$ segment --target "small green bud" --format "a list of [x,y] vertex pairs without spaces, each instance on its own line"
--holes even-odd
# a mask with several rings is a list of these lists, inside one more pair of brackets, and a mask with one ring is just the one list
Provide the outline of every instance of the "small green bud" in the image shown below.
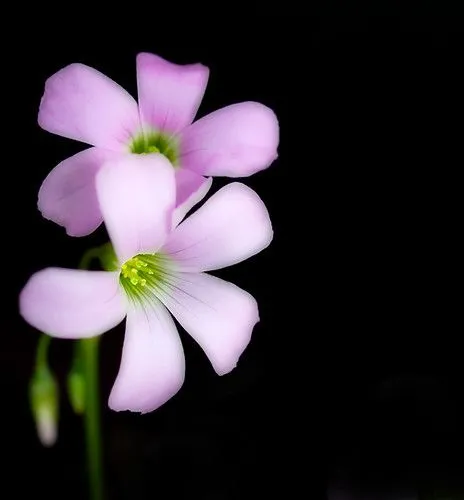
[[30,383],[30,392],[29,390],[31,409],[35,422],[38,436],[43,446],[50,447],[54,445],[56,441],[58,432],[58,413],[59,409],[58,394],[58,387],[55,379],[51,371],[47,367],[42,367],[35,370]]
[[68,396],[72,407],[75,413],[79,415],[83,415],[85,408],[85,379],[83,375],[79,369],[73,368],[70,372],[68,376],[67,382]]

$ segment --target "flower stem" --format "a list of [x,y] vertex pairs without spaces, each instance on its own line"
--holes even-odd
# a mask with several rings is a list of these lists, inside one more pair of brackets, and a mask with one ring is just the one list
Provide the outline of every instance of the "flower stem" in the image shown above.
[[[99,336],[80,340],[83,363],[83,372],[85,383],[85,399],[84,420],[86,447],[86,456],[90,496],[90,500],[103,500],[104,496],[104,486],[102,458],[101,419],[100,415],[99,384],[99,341]],[[80,269],[88,269],[92,260],[99,257],[99,253],[98,249],[91,249],[84,253],[79,266]]]
[[103,487],[102,452],[101,433],[99,395],[98,360],[99,346],[99,337],[92,338],[80,340],[82,344],[82,351],[84,363],[85,391],[85,400],[84,420],[86,443],[86,453],[90,494],[90,500],[103,500]]
[[48,351],[51,340],[51,337],[45,334],[42,334],[39,339],[37,348],[36,359],[36,365],[37,369],[47,368],[48,364]]

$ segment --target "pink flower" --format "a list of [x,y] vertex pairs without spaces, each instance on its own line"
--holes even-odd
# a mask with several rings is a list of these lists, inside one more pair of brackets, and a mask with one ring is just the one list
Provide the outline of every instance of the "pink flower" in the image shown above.
[[38,329],[60,338],[83,338],[98,335],[114,327],[127,316],[125,338],[120,369],[109,399],[111,409],[146,412],[156,409],[178,391],[184,381],[184,355],[175,325],[167,308],[204,350],[218,374],[226,374],[235,367],[239,357],[249,342],[254,325],[259,321],[257,303],[250,294],[228,282],[204,273],[240,262],[267,247],[272,239],[273,233],[268,213],[263,203],[255,192],[241,183],[231,183],[217,192],[197,211],[177,226],[171,221],[175,199],[175,174],[168,160],[159,154],[143,156],[131,155],[106,163],[96,175],[96,194],[118,262],[114,271],[89,271],[58,268],[48,268],[33,275],[20,294],[20,311],[25,320]]
[[254,102],[244,102],[220,109],[192,123],[206,88],[209,74],[208,68],[200,64],[178,65],[168,62],[153,54],[140,53],[136,60],[139,104],[121,87],[98,71],[83,64],[72,64],[62,69],[47,80],[39,112],[38,123],[44,130],[95,146],[66,159],[51,171],[40,189],[38,205],[44,217],[62,225],[70,236],[83,236],[91,233],[102,223],[102,217],[97,201],[95,177],[104,162],[117,158],[121,153],[161,153],[169,159],[174,168],[177,187],[176,207],[181,205],[180,212],[185,213],[206,195],[212,180],[203,176],[244,177],[266,168],[276,159],[279,139],[278,123],[274,113],[264,105]]

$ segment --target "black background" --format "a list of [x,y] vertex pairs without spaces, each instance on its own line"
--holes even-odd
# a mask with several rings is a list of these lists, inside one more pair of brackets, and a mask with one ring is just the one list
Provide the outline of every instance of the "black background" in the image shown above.
[[[62,384],[59,441],[53,449],[43,449],[38,442],[28,405],[27,386],[33,365],[37,333],[20,319],[17,310],[17,295],[31,273],[48,265],[74,267],[87,247],[106,241],[103,227],[88,238],[70,239],[60,227],[42,219],[36,208],[37,192],[44,177],[58,162],[87,146],[43,132],[37,125],[37,111],[46,78],[72,61],[93,66],[136,95],[135,54],[148,50],[176,63],[201,62],[211,68],[210,81],[198,117],[231,103],[254,99],[274,108],[282,127],[278,159],[270,169],[243,180],[258,192],[269,208],[276,235],[270,248],[248,261],[217,273],[252,293],[260,303],[261,321],[237,368],[227,376],[217,378],[200,349],[183,333],[187,363],[187,379],[180,393],[156,412],[144,416],[110,412],[105,404],[119,365],[123,326],[103,336],[101,365],[103,420],[108,498],[172,498],[231,499],[275,496],[287,498],[376,498],[376,493],[393,489],[392,498],[409,489],[422,498],[433,498],[436,491],[459,499],[463,481],[464,409],[462,357],[462,165],[463,82],[460,20],[452,17],[284,17],[244,17],[222,26],[204,19],[177,31],[158,25],[132,32],[111,25],[93,37],[85,23],[75,32],[65,25],[46,36],[32,34],[27,50],[4,43],[3,108],[2,256],[1,377],[0,382],[3,497],[26,495],[28,491],[53,498],[86,498],[82,421],[71,412]],[[52,366],[63,383],[70,364],[71,342],[53,341],[51,352]],[[215,179],[213,191],[226,183],[228,179]]]

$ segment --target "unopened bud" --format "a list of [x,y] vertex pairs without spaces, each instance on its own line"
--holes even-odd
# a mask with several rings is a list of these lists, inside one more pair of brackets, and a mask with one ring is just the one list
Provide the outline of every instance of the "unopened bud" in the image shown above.
[[30,385],[30,402],[32,411],[36,426],[38,436],[43,446],[50,447],[54,445],[57,439],[58,411],[58,391],[57,384],[54,377],[48,368],[43,367],[36,370],[32,378]]
[[79,369],[73,368],[68,376],[67,385],[68,391],[68,395],[71,405],[73,409],[76,414],[80,415],[84,413],[85,405],[85,380],[83,375]]
[[36,419],[37,419],[36,423],[38,436],[43,446],[47,447],[51,447],[56,443],[57,437],[57,424],[56,417],[50,409],[50,408],[43,407],[38,409]]

